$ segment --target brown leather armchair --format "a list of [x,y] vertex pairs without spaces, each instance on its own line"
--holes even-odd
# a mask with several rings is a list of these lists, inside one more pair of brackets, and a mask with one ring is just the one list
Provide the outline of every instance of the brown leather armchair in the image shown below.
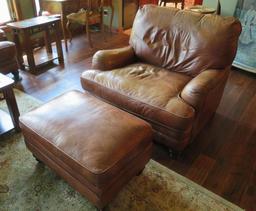
[[85,71],[81,77],[81,82],[84,89],[112,104],[151,123],[155,133],[155,141],[161,143],[174,150],[181,151],[192,141],[213,115],[219,105],[229,73],[230,67],[236,54],[238,38],[241,32],[241,23],[233,17],[222,17],[215,15],[203,15],[181,10],[147,5],[138,11],[134,23],[130,40],[130,46],[119,49],[98,51],[93,58],[93,70]]
[[7,41],[4,31],[3,32],[0,28],[0,73],[5,74],[13,73],[14,79],[16,81],[20,80],[20,76],[19,75],[17,59],[16,54],[16,47],[14,43],[12,42]]

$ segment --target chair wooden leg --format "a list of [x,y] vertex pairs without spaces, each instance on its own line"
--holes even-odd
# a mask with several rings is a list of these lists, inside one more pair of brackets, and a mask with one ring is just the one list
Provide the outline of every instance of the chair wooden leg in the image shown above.
[[103,36],[104,42],[106,42],[105,29],[103,21],[101,23],[101,32]]
[[36,160],[38,163],[42,164],[44,163],[40,160],[33,154],[33,156]]
[[19,74],[19,71],[17,70],[13,71],[12,73],[14,77],[13,78],[15,82],[17,82],[21,80],[22,79]]
[[66,26],[67,31],[70,39],[69,40],[70,44],[72,40],[72,35],[70,27],[71,23],[68,19]]
[[145,167],[137,173],[136,176],[140,176],[145,168]]
[[107,210],[107,206],[103,208],[97,208],[98,211],[106,211]]
[[110,27],[109,29],[111,34],[112,32],[113,19],[114,15],[114,8],[115,7],[111,6],[111,13],[110,24],[109,28]]
[[169,155],[171,159],[176,160],[177,160],[181,157],[182,153],[182,152],[171,149],[167,149],[169,150]]
[[104,42],[106,42],[105,31],[104,18],[103,20],[104,14],[104,10],[102,10],[101,17],[100,27],[101,29],[101,33],[103,37]]
[[92,41],[91,42],[91,37],[89,28],[89,24],[87,22],[86,27],[86,32],[88,41],[91,48],[93,48]]
[[185,7],[185,0],[183,0],[181,4],[181,9],[183,10]]

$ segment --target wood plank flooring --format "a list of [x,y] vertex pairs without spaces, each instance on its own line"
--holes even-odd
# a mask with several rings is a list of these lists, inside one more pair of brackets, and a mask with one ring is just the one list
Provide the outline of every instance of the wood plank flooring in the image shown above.
[[[251,211],[256,210],[256,75],[246,73],[240,70],[234,69],[231,73],[220,105],[215,115],[212,120],[197,137],[193,144],[186,149],[180,159],[176,160],[171,160],[166,149],[158,144],[155,148],[153,158],[167,167],[205,187],[211,191],[238,205]],[[91,64],[91,57],[96,50],[101,49],[109,49],[128,45],[128,36],[124,34],[109,34],[105,43],[100,34],[93,34],[94,49],[90,49],[84,35],[75,38],[72,44],[69,44],[69,52],[65,53],[65,66],[56,66],[38,75],[32,75],[26,72],[21,73],[23,79],[16,87],[35,97],[45,102],[69,90],[76,89],[81,90],[79,75],[85,70],[90,68]]]

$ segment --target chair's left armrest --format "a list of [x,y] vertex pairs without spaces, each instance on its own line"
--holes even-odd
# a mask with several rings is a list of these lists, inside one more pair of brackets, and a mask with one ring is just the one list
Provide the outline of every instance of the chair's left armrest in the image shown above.
[[110,50],[101,50],[95,53],[93,57],[92,66],[93,69],[104,70],[110,70],[122,67],[132,63],[135,61],[135,54],[133,49],[131,46]]
[[189,82],[184,88],[181,93],[181,98],[186,102],[192,106],[197,110],[199,109],[199,108],[205,100],[209,93],[216,88],[220,86],[224,86],[228,77],[230,68],[225,69],[221,70],[210,69],[203,72],[198,75]]

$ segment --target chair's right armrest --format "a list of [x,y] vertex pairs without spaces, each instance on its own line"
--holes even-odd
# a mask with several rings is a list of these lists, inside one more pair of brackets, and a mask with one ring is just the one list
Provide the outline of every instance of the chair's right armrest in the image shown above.
[[101,50],[95,53],[93,57],[92,63],[92,67],[93,69],[104,70],[109,70],[119,68],[125,66],[134,62],[135,60],[135,54],[133,49],[131,46],[110,50]]
[[221,70],[214,69],[206,70],[198,75],[187,84],[184,88],[181,93],[181,98],[190,105],[194,107],[197,111],[199,108],[204,102],[210,92],[220,86],[224,86],[228,77],[230,71],[229,67],[225,69]]

